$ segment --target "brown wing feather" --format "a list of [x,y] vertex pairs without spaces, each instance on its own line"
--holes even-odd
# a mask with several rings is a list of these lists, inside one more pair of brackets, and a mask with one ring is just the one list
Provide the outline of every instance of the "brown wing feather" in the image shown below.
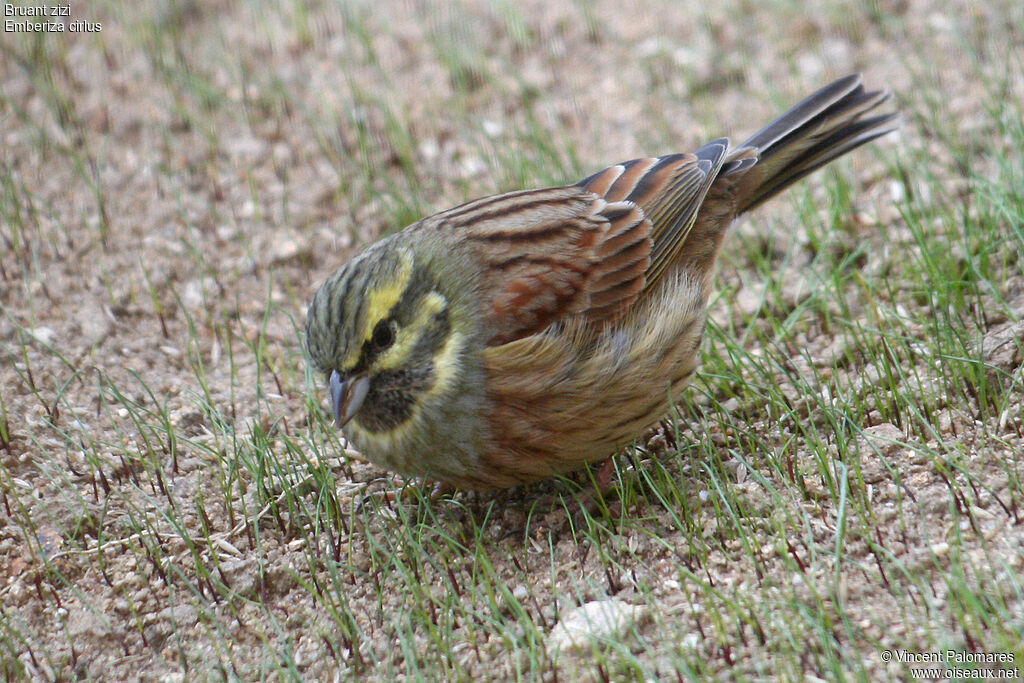
[[632,160],[601,171],[574,186],[512,193],[476,200],[432,217],[428,223],[438,230],[461,230],[462,243],[473,247],[485,280],[481,289],[482,311],[492,330],[488,345],[499,345],[539,332],[555,321],[577,315],[598,323],[615,321],[645,293],[649,292],[684,246],[712,182],[722,168],[729,146],[728,140],[720,138],[692,153]]
[[560,319],[579,314],[594,322],[615,319],[633,303],[643,289],[652,243],[650,236],[651,225],[639,208],[627,202],[610,202],[577,186],[512,193],[481,199],[433,216],[421,228],[460,231],[459,245],[473,250],[484,277],[481,286],[482,312],[492,331],[488,345],[503,344],[538,332]]
[[710,186],[722,166],[729,144],[727,139],[720,139],[706,145],[693,154],[675,154],[654,158],[636,159],[610,167],[580,182],[578,186],[604,196],[605,200],[629,202],[637,206],[652,224],[651,238],[653,242],[649,264],[644,275],[643,291],[649,291],[683,247]]
[[641,209],[631,202],[615,202],[605,204],[599,214],[608,221],[609,228],[604,240],[595,251],[595,260],[589,285],[589,301],[583,313],[591,322],[610,322],[621,316],[636,300],[644,289],[652,245],[651,232],[652,227]]
[[614,322],[655,283],[684,244],[712,180],[721,168],[729,142],[720,139],[693,153],[634,160],[608,168],[574,186],[512,193],[481,199],[440,214],[429,220],[437,229],[464,229],[463,242],[475,246],[475,257],[482,263],[485,280],[482,290],[483,314],[493,330],[488,345],[502,344],[539,332],[554,322],[578,314],[595,323]]

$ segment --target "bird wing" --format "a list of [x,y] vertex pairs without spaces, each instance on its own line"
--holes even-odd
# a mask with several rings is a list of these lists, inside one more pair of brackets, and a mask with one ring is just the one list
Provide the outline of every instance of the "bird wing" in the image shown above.
[[682,248],[697,218],[698,212],[712,184],[719,173],[729,173],[749,165],[743,160],[725,162],[730,145],[728,138],[721,138],[705,145],[694,153],[669,155],[653,158],[636,159],[612,166],[581,181],[576,185],[601,196],[608,202],[630,202],[641,208],[652,225],[651,238],[653,243],[650,264],[645,273],[645,291],[649,290],[660,278]]
[[503,194],[476,200],[425,219],[417,227],[450,237],[444,242],[479,265],[479,282],[475,283],[483,317],[489,331],[489,345],[499,345],[542,331],[556,321],[579,315],[598,322],[619,315],[641,294],[650,260],[652,227],[641,209],[631,202],[611,202],[581,187],[570,186]]
[[471,250],[471,258],[481,266],[478,290],[483,316],[490,328],[489,345],[502,344],[540,332],[556,321],[578,316],[596,324],[617,321],[661,276],[683,245],[710,185],[722,166],[729,141],[722,139],[706,145],[695,153],[634,160],[607,168],[573,186],[516,192],[488,197],[464,204],[426,219],[418,227],[451,234],[450,244]]

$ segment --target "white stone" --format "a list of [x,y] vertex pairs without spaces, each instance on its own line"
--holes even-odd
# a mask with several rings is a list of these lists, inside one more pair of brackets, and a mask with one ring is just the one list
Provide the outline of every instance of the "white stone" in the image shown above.
[[620,640],[625,638],[634,625],[639,626],[651,619],[648,606],[633,605],[616,599],[608,599],[590,602],[568,612],[552,630],[548,637],[548,647],[550,651],[582,652],[602,641]]

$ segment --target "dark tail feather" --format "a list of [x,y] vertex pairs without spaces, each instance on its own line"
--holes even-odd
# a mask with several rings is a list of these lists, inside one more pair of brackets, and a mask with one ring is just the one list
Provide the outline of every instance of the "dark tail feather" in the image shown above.
[[[851,150],[899,127],[899,113],[891,113],[864,117],[891,97],[887,91],[865,91],[858,73],[831,83],[796,105],[746,141],[731,153],[723,169],[723,173],[743,173],[737,184],[737,213],[747,212],[815,170]],[[748,166],[752,150],[757,156],[757,163]]]

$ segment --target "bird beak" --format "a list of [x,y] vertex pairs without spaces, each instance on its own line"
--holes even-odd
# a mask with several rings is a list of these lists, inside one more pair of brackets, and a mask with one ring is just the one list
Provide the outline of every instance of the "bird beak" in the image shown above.
[[329,392],[331,397],[335,428],[341,428],[357,413],[367,395],[370,383],[369,378],[363,376],[347,379],[343,379],[341,374],[337,371],[332,371],[329,382]]

